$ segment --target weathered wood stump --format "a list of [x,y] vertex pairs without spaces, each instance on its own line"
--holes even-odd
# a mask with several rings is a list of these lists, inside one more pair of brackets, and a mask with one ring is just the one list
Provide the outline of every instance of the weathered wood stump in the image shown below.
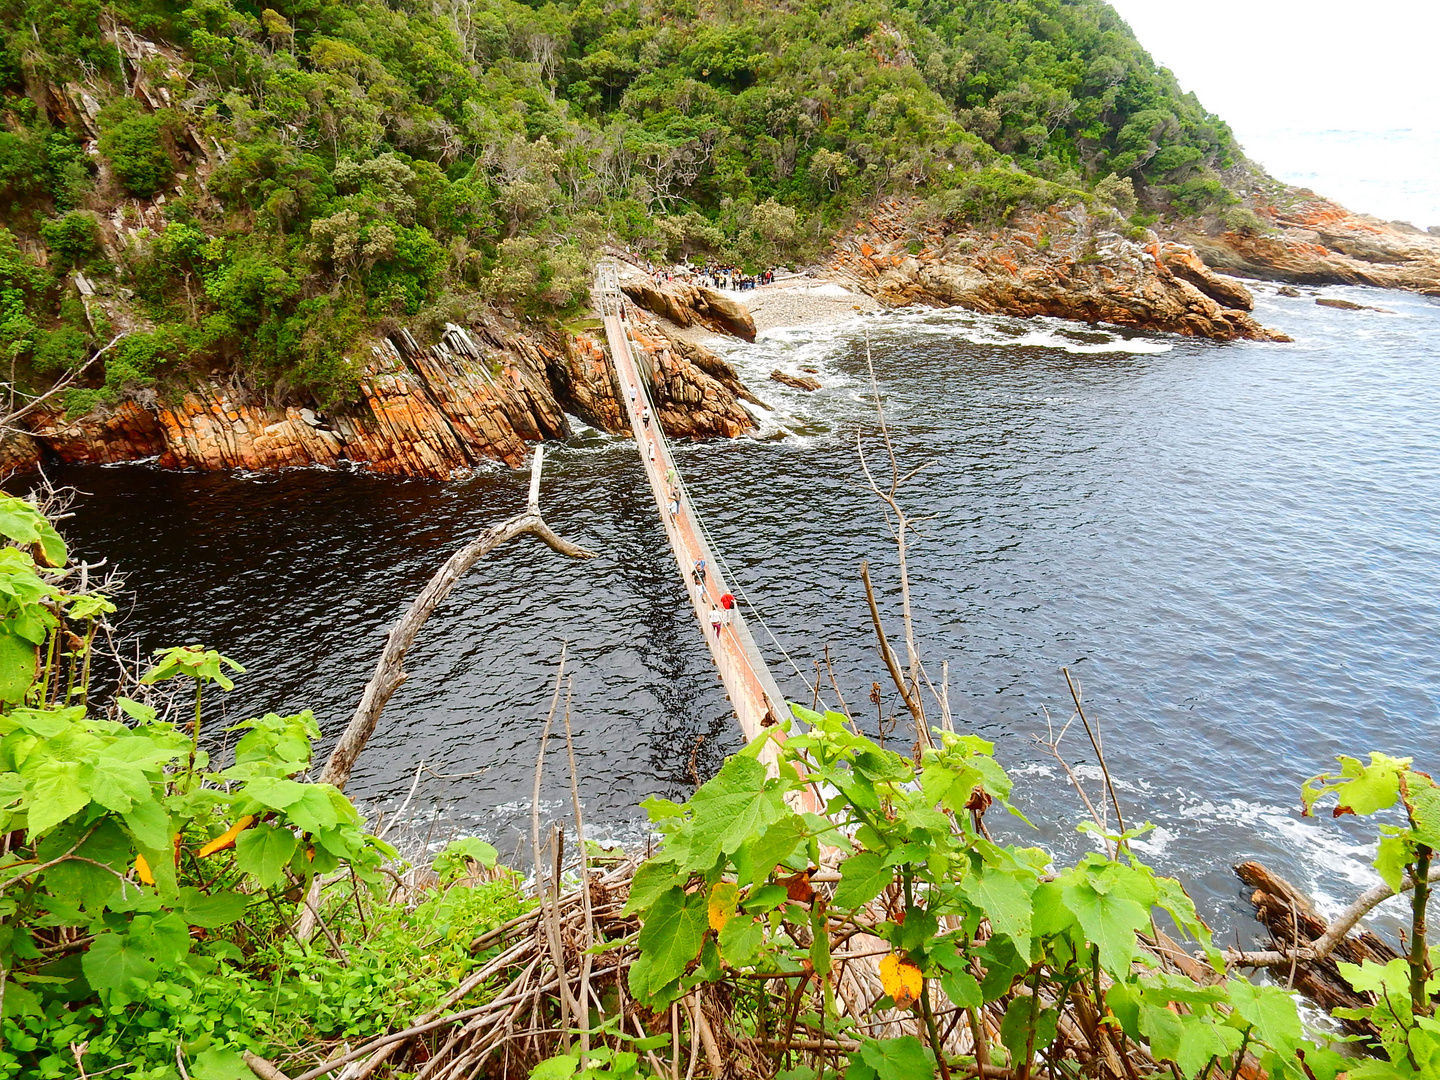
[[[1368,960],[1383,964],[1400,956],[1396,949],[1369,930],[1360,930],[1342,938],[1328,955],[1320,959],[1298,958],[1272,965],[1270,970],[1277,977],[1329,1011],[1338,1007],[1364,1008],[1374,1004],[1369,996],[1355,992],[1340,974],[1336,961],[1358,964]],[[1300,890],[1256,861],[1247,861],[1234,868],[1243,882],[1254,890],[1251,897],[1258,919],[1269,932],[1274,950],[1289,954],[1309,948],[1326,933],[1329,925]],[[1368,1022],[1342,1020],[1347,1030],[1371,1038],[1379,1032]]]

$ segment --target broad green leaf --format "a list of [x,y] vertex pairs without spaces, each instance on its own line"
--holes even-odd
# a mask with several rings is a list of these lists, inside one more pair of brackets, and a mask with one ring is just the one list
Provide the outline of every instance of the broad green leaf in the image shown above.
[[1381,878],[1391,890],[1398,893],[1402,888],[1407,870],[1415,857],[1414,844],[1410,830],[1381,825],[1380,829],[1383,835],[1378,843],[1374,865]]
[[879,854],[866,852],[850,856],[839,865],[841,879],[836,888],[833,902],[835,906],[845,908],[858,908],[874,900],[894,879],[894,871],[886,865]]
[[223,890],[207,895],[197,888],[186,886],[179,890],[179,911],[188,924],[210,929],[230,925],[243,917],[248,899],[245,895],[229,890]]
[[161,851],[168,848],[172,839],[172,833],[169,817],[159,803],[152,800],[137,803],[127,812],[123,813],[123,820],[140,846],[150,851]]
[[88,805],[91,800],[80,783],[80,768],[78,764],[47,761],[40,764],[29,777],[30,787],[28,802],[28,838],[33,840]]
[[21,729],[45,739],[53,739],[85,719],[85,708],[75,707],[59,709],[35,709],[22,707],[12,710],[7,718]]
[[37,508],[24,500],[14,496],[6,495],[0,498],[0,534],[17,543],[26,546],[39,544],[47,566],[57,568],[64,566],[67,556],[65,544],[51,524]]
[[84,955],[81,965],[86,979],[94,989],[132,996],[157,975],[157,967],[150,959],[144,946],[127,935],[106,932],[97,936]]
[[1142,1002],[1138,1008],[1138,1022],[1139,1030],[1149,1043],[1151,1051],[1157,1059],[1173,1061],[1177,1060],[1184,1035],[1184,1027],[1178,1015],[1166,1008]]
[[859,1057],[873,1070],[877,1080],[932,1080],[935,1074],[935,1064],[930,1051],[914,1036],[906,1036],[883,1040],[865,1040],[858,1052]]
[[979,872],[968,876],[961,882],[960,889],[963,895],[987,916],[996,932],[1020,941],[1028,941],[1031,931],[1031,893],[1034,887],[1033,879],[1014,872],[986,868]]
[[684,883],[689,877],[688,872],[677,869],[673,864],[652,860],[642,863],[631,881],[628,899],[623,914],[628,917],[649,907],[672,887]]
[[788,813],[767,829],[761,837],[750,845],[751,873],[746,884],[764,880],[778,864],[790,857],[807,836],[807,830],[803,819],[792,813]]
[[1406,803],[1413,825],[1416,841],[1435,850],[1440,850],[1440,790],[1428,775],[1409,770],[1405,775]]
[[533,1068],[529,1075],[529,1080],[567,1080],[574,1075],[579,1066],[579,1057],[574,1055],[562,1054],[542,1061]]
[[667,839],[664,852],[690,869],[708,870],[721,854],[732,854],[740,845],[766,829],[786,812],[781,792],[766,788],[766,770],[764,765],[750,757],[734,756],[728,760],[717,775],[698,790],[688,803],[691,816],[680,830]]
[[1296,1003],[1289,993],[1279,987],[1256,985],[1242,979],[1234,979],[1227,984],[1229,1000],[1238,1014],[1253,1027],[1255,1036],[1262,1042],[1283,1053],[1290,1054],[1304,1037]]
[[0,624],[0,701],[13,704],[21,701],[36,678],[37,649],[35,644],[8,630],[4,624]]
[[[122,814],[131,810],[135,803],[151,799],[153,795],[150,779],[141,765],[125,759],[123,752],[115,752],[123,743],[104,749],[95,761],[82,765],[78,775],[79,783],[92,799],[109,810]],[[150,740],[137,738],[124,741],[135,743],[150,743]]]
[[680,888],[672,888],[656,901],[644,921],[637,942],[639,950],[649,958],[648,986],[635,992],[651,996],[684,974],[690,962],[698,956],[708,924],[705,893],[686,894]]
[[254,1080],[255,1075],[246,1064],[240,1051],[230,1046],[219,1047],[212,1046],[200,1052],[188,1070],[193,1080]]
[[307,785],[287,778],[280,778],[269,776],[260,776],[248,782],[241,790],[241,796],[254,800],[263,806],[279,810],[284,810],[298,803],[305,797]]
[[1096,892],[1089,883],[1079,882],[1064,888],[1063,894],[1066,904],[1077,919],[1088,941],[1099,948],[1101,966],[1116,977],[1124,977],[1136,953],[1136,932],[1149,924],[1149,911],[1133,900],[1112,894]]
[[725,961],[733,967],[744,967],[755,961],[764,943],[764,923],[751,916],[737,916],[729,919],[718,935],[718,942],[721,954]]
[[[1059,1014],[1054,1008],[1040,1008],[1033,997],[1018,994],[1008,1006],[1001,1025],[1001,1041],[1010,1052],[1012,1061],[1019,1063],[1027,1060],[1027,1046],[1030,1051],[1031,1058],[1048,1047],[1056,1036]],[[1034,1021],[1032,1026],[1032,1007],[1034,1011]]]
[[[335,805],[330,798],[330,785],[302,784],[302,797],[286,807],[286,816],[305,833],[317,833],[340,824]],[[493,867],[499,855],[493,846],[477,838],[467,838],[473,842],[467,852],[468,856],[484,866]]]
[[288,830],[267,824],[259,824],[239,834],[236,844],[236,854],[237,864],[242,871],[254,875],[262,887],[269,888],[283,880],[284,870],[297,851],[296,837]]

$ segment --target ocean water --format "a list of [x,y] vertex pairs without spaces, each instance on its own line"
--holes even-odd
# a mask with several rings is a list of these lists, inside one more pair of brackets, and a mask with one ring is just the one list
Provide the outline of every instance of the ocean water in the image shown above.
[[1261,125],[1241,132],[1246,153],[1279,179],[1317,191],[1354,211],[1409,223],[1421,229],[1440,228],[1440,126],[1433,124],[1423,127],[1399,127],[1358,130],[1354,129]]
[[[683,446],[678,456],[695,502],[761,624],[755,632],[787,694],[808,704],[820,669],[873,731],[872,683],[884,683],[858,575],[869,559],[893,633],[899,624],[894,548],[859,466],[857,443],[878,450],[867,348],[901,463],[927,466],[903,492],[909,511],[926,517],[910,547],[920,647],[936,679],[945,664],[956,723],[994,741],[1033,828],[997,821],[1007,835],[1073,857],[1090,843],[1075,831],[1084,811],[1044,741],[1072,715],[1062,667],[1081,684],[1131,821],[1155,824],[1141,846],[1161,870],[1181,876],[1227,941],[1254,932],[1232,863],[1257,856],[1334,906],[1373,879],[1362,827],[1299,817],[1298,784],[1342,753],[1409,753],[1434,770],[1440,725],[1440,345],[1440,304],[1427,298],[1349,288],[1309,290],[1291,299],[1258,284],[1258,318],[1295,336],[1294,344],[1218,343],[1059,322],[913,310],[776,333],[723,347],[769,406],[761,438]],[[526,849],[538,739],[563,643],[574,682],[569,706],[588,832],[636,841],[647,834],[637,803],[651,793],[683,798],[738,742],[629,442],[585,429],[547,456],[542,506],[557,531],[601,553],[589,564],[566,560],[522,538],[469,573],[416,641],[402,685],[358,767],[350,789],[376,815],[402,812],[415,846],[461,832],[485,835],[518,860]],[[131,588],[121,610],[131,652],[199,640],[247,664],[238,689],[214,704],[232,722],[264,710],[314,709],[330,738],[345,725],[393,620],[450,550],[524,505],[526,476],[498,468],[457,483],[390,480],[310,469],[263,476],[177,474],[132,466],[58,469],[55,478],[82,491],[66,527],[80,553],[124,570]],[[569,818],[563,749],[552,742],[539,811],[547,821]],[[1095,762],[1073,728],[1058,751],[1097,795]],[[824,389],[808,395],[767,381],[771,369],[817,367]],[[1317,307],[1320,293],[1389,309],[1389,313]]]

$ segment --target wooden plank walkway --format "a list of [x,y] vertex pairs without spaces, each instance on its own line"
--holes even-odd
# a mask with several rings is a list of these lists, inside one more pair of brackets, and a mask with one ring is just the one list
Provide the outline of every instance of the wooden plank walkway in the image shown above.
[[[739,605],[728,610],[728,620],[716,635],[712,625],[712,610],[721,607],[721,597],[732,592],[697,520],[666,442],[660,433],[658,416],[652,415],[648,428],[642,420],[642,410],[650,405],[647,380],[643,379],[624,319],[624,305],[617,286],[603,271],[597,292],[610,351],[618,379],[621,404],[626,409],[656,506],[699,625],[747,742],[759,736],[763,728],[790,715],[782,692],[759,651]],[[680,493],[680,513],[672,515],[668,509],[672,493]],[[703,583],[695,582],[694,565],[703,559],[706,569]]]

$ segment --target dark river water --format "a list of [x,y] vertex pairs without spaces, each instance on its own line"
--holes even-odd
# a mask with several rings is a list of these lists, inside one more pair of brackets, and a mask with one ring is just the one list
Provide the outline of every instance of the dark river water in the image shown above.
[[[680,465],[717,545],[774,636],[755,630],[786,693],[803,701],[826,648],[842,692],[873,725],[870,684],[883,678],[857,573],[868,558],[898,634],[895,551],[858,465],[856,435],[874,436],[863,341],[867,336],[901,463],[929,465],[904,492],[908,510],[928,517],[911,549],[920,646],[937,680],[944,661],[956,723],[994,741],[1036,831],[1006,824],[1008,835],[1073,856],[1090,842],[1074,833],[1082,808],[1038,737],[1072,714],[1061,667],[1070,667],[1100,728],[1128,819],[1156,824],[1142,845],[1157,867],[1182,877],[1219,931],[1249,936],[1248,908],[1230,865],[1257,856],[1335,904],[1369,881],[1366,832],[1298,817],[1298,784],[1340,754],[1382,749],[1435,768],[1440,686],[1440,303],[1394,293],[1325,289],[1395,314],[1331,310],[1260,287],[1258,316],[1297,338],[1295,344],[1220,344],[947,312],[902,313],[780,333],[725,349],[774,410],[764,438],[682,447]],[[562,642],[568,642],[581,796],[591,832],[629,840],[646,834],[638,802],[652,793],[681,798],[736,745],[735,726],[688,607],[630,443],[587,431],[547,457],[542,507],[559,532],[602,553],[593,563],[571,562],[524,538],[476,568],[429,623],[349,789],[374,812],[395,813],[422,761],[429,767],[405,816],[412,845],[473,832],[523,859],[537,742]],[[79,550],[127,571],[126,624],[142,649],[201,640],[250,668],[223,706],[229,718],[312,707],[330,737],[347,721],[393,619],[452,548],[523,507],[526,476],[502,470],[447,484],[301,470],[270,477],[174,474],[132,466],[59,470],[56,478],[83,491],[65,528]],[[540,808],[547,821],[570,815],[563,747],[550,755]],[[764,380],[772,367],[817,366],[825,389],[809,396]],[[1085,779],[1097,776],[1083,734],[1073,728],[1062,747]]]

